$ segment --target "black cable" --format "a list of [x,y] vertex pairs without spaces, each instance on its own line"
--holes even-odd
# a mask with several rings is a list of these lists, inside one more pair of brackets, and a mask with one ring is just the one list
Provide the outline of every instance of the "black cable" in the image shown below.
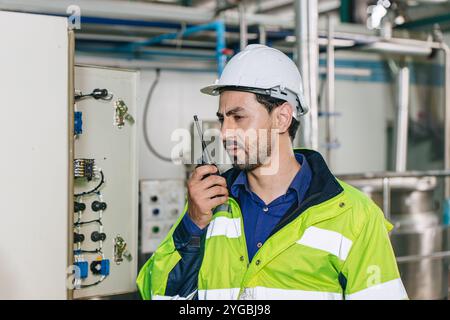
[[93,220],[81,222],[75,222],[74,224],[75,226],[79,226],[92,223],[96,223],[94,222],[101,224],[99,225],[103,225],[100,219],[95,219],[97,220]]
[[102,253],[102,250],[101,249],[89,250],[83,250],[79,249],[81,250],[74,250],[74,253],[78,255],[84,253],[90,253],[95,254]]
[[163,161],[170,162],[173,160],[169,157],[165,157],[165,156],[160,154],[152,145],[150,140],[148,136],[147,122],[147,118],[148,112],[150,108],[150,103],[152,96],[157,84],[158,84],[160,77],[160,69],[156,69],[156,76],[148,92],[145,103],[144,107],[143,124],[143,132],[145,143],[147,147],[150,151],[152,153],[158,158]]
[[[89,284],[81,284],[77,287],[75,287],[75,289],[79,289],[91,287],[99,284],[104,281],[107,277],[106,275],[102,275],[102,277],[97,281],[93,283]],[[76,280],[75,278],[74,281]]]
[[83,284],[80,285],[80,288],[86,288],[91,287],[97,285],[103,281],[106,277],[107,276],[103,276],[101,279],[94,283],[85,285]]
[[88,195],[94,193],[98,191],[103,184],[104,182],[104,175],[102,171],[103,170],[100,170],[101,178],[101,180],[97,186],[91,190],[84,192],[78,193],[74,195],[76,197]]
[[93,99],[98,100],[100,99],[106,101],[111,101],[113,97],[113,95],[109,93],[107,89],[97,89],[99,88],[95,89],[90,93],[88,94],[83,94],[75,95],[75,101],[77,101],[81,100],[85,98],[95,98]]

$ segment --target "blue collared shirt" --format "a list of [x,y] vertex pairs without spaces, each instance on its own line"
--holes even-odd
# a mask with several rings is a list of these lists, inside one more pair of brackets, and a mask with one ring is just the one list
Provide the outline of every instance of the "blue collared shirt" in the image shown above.
[[[309,187],[312,176],[312,171],[307,161],[302,154],[297,153],[295,156],[301,167],[295,176],[285,194],[275,199],[270,203],[266,205],[255,193],[251,191],[246,173],[243,170],[238,176],[230,188],[231,194],[235,199],[239,199],[242,214],[248,254],[250,261],[267,239],[274,228],[280,220],[292,206],[301,204]],[[189,232],[193,235],[199,236],[208,228],[200,229],[191,219],[187,213],[183,219],[183,223]]]

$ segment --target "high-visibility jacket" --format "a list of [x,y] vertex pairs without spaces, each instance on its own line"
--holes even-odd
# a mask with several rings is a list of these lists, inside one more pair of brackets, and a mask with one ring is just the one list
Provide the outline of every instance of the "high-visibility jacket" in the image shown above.
[[[408,299],[407,294],[401,280],[388,233],[393,228],[377,205],[368,197],[353,187],[335,178],[329,170],[320,154],[312,150],[300,149],[295,151],[304,154],[312,170],[312,179],[304,201],[298,206],[289,210],[274,229],[269,237],[250,262],[248,258],[242,215],[250,213],[241,212],[238,199],[229,198],[228,202],[214,209],[212,219],[205,234],[200,237],[192,237],[184,227],[180,217],[160,246],[139,272],[137,284],[143,299],[174,299],[178,298],[221,299]],[[239,173],[235,168],[224,173],[229,189]]]

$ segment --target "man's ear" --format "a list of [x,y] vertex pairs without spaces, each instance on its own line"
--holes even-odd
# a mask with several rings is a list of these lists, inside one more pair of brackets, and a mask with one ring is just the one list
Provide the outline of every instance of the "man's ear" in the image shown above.
[[277,113],[275,113],[275,119],[274,119],[276,122],[275,126],[279,129],[280,134],[287,132],[292,122],[292,117],[293,117],[291,105],[287,102],[286,102],[272,110]]

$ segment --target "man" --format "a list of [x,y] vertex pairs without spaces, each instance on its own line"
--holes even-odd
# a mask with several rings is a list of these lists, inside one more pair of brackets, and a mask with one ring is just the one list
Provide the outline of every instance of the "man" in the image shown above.
[[221,96],[217,115],[221,124],[221,136],[234,167],[220,177],[215,166],[206,165],[196,168],[188,182],[188,199],[185,212],[140,272],[137,283],[143,299],[398,299],[407,299],[387,232],[393,227],[385,219],[381,210],[365,195],[333,176],[319,153],[307,149],[292,150],[292,143],[299,124],[299,117],[307,111],[301,87],[301,77],[295,64],[280,51],[261,45],[250,45],[230,60],[217,84],[201,89],[204,93]]

